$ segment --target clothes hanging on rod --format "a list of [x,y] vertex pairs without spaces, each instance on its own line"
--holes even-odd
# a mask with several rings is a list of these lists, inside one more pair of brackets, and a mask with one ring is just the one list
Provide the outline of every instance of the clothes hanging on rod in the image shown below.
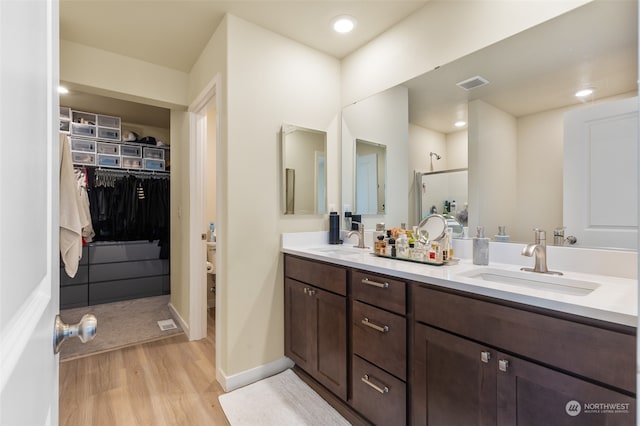
[[160,258],[168,258],[169,252],[169,176],[148,172],[89,169],[91,219],[96,233],[96,240],[124,241],[143,240],[158,240],[161,248]]

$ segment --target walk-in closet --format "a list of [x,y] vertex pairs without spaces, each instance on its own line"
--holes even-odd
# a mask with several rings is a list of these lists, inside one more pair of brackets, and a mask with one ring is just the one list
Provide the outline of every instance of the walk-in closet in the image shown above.
[[[169,110],[162,108],[100,96],[75,91],[60,98],[61,175],[60,191],[61,251],[60,274],[60,301],[61,317],[74,324],[86,313],[96,314],[99,319],[98,331],[95,340],[86,344],[68,345],[61,354],[63,360],[150,340],[181,332],[179,326],[172,320],[168,305],[170,292],[170,147]],[[80,223],[81,235],[77,236],[77,228]]]

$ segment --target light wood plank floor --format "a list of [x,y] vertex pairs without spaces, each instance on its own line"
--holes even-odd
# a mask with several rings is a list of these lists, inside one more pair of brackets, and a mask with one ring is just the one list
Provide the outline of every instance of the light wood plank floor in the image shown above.
[[215,363],[213,310],[209,311],[208,338],[192,343],[183,335],[65,362],[60,363],[60,426],[114,425],[229,425],[217,398],[224,392],[215,379]]

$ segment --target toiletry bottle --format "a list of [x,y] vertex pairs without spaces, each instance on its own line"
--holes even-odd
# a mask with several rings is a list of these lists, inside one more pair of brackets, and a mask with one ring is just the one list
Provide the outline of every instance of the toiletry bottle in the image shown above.
[[456,209],[456,201],[454,200],[452,200],[450,204],[450,213],[455,216],[457,212]]
[[454,252],[452,239],[453,231],[451,227],[450,227],[446,229],[446,233],[445,235],[448,241],[448,250],[449,248],[448,258],[449,260],[453,259]]
[[449,241],[447,237],[446,231],[445,230],[445,235],[440,242],[440,246],[442,254],[441,253],[442,261],[444,262],[448,261],[449,257]]
[[214,242],[216,241],[215,234],[215,226],[213,220],[211,223],[210,221],[209,236],[209,242]]
[[477,235],[473,239],[473,264],[478,265],[488,265],[489,261],[489,238],[484,237],[484,227],[478,225],[477,230]]
[[386,252],[387,256],[396,257],[397,253],[396,248],[396,243],[395,239],[391,237],[388,241],[387,245],[387,249]]
[[494,241],[499,242],[509,242],[510,240],[510,236],[506,234],[505,230],[505,226],[498,226],[499,231],[497,235],[494,235]]
[[384,235],[378,235],[376,240],[374,244],[374,253],[384,255],[386,254],[386,243],[384,239]]
[[333,211],[329,215],[329,244],[340,244],[340,231],[339,216],[337,212]]
[[376,224],[375,230],[372,235],[374,241],[378,240],[378,236],[382,235],[384,239],[385,231],[385,224],[382,222],[380,222]]
[[408,240],[406,234],[400,234],[397,239],[396,242],[396,251],[397,257],[401,258],[405,258],[405,259],[409,257],[409,247]]

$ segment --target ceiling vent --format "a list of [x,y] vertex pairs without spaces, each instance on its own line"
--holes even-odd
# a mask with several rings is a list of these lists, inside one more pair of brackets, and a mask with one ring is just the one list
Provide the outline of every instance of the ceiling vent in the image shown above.
[[489,83],[489,81],[482,77],[478,76],[474,76],[466,80],[456,83],[457,86],[467,91],[471,90]]

